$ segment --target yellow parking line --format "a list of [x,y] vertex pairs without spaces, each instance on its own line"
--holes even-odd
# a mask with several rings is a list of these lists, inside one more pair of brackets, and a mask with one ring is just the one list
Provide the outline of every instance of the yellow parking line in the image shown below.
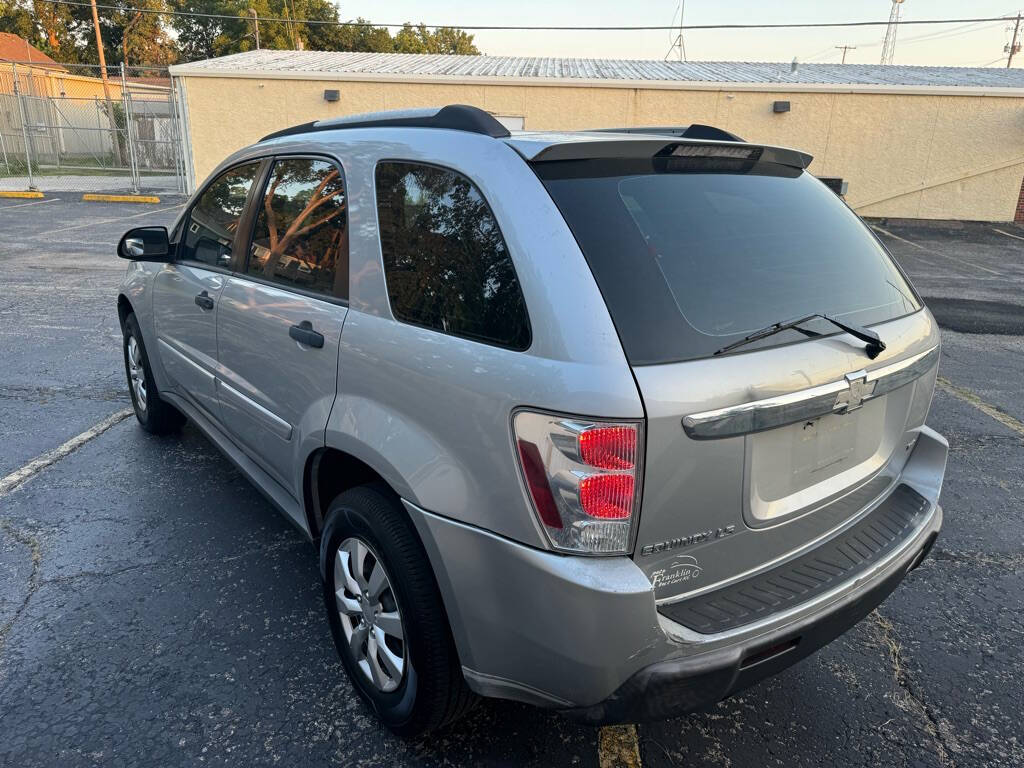
[[87,193],[82,195],[82,201],[89,202],[141,203],[149,203],[156,204],[161,202],[159,197],[155,196],[139,195],[124,195]]
[[1024,437],[1024,423],[994,406],[984,401],[976,394],[970,390],[953,384],[943,377],[937,377],[937,386],[945,392],[971,405],[983,413]]
[[0,198],[38,199],[44,197],[43,192],[26,190],[24,191],[0,191]]

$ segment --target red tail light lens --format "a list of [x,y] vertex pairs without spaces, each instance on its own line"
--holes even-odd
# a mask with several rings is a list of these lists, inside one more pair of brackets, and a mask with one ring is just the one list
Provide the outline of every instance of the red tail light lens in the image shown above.
[[523,472],[532,498],[538,513],[542,521],[546,526],[559,529],[563,527],[555,503],[543,463],[536,445],[520,439],[518,445]]
[[631,517],[634,494],[634,479],[632,475],[618,474],[598,474],[583,478],[579,485],[579,500],[584,511],[593,518],[622,520]]
[[597,427],[584,430],[579,436],[579,448],[580,456],[585,463],[598,468],[616,470],[624,470],[633,469],[635,465],[637,429],[634,425],[628,426]]
[[554,548],[570,552],[594,554],[622,554],[628,552],[639,506],[639,475],[642,465],[641,422],[604,422],[522,410],[516,412],[513,422],[514,437],[523,481],[536,514]]

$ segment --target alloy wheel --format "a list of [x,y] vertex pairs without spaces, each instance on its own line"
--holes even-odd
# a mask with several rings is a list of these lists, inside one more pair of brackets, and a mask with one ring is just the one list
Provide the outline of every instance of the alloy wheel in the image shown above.
[[147,396],[145,376],[141,349],[134,336],[129,336],[128,343],[128,365],[130,382],[137,406],[142,411],[146,411]]
[[380,691],[386,693],[396,690],[402,681],[406,665],[406,648],[402,617],[387,573],[378,556],[364,540],[353,537],[343,540],[337,552],[334,564],[334,589],[342,628],[356,664],[371,684]]

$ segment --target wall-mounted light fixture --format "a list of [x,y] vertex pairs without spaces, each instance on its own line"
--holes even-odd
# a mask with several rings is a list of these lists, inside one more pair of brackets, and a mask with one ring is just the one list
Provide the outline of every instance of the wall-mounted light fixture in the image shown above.
[[340,94],[339,90],[333,89],[325,89],[324,92],[324,100],[328,102],[336,102],[340,100]]
[[773,113],[782,113],[789,112],[791,107],[790,101],[773,101]]

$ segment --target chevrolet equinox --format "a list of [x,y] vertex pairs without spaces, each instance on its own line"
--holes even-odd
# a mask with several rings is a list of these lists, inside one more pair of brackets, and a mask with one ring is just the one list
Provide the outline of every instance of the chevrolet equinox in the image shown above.
[[812,157],[796,150],[753,144],[712,126],[512,134],[483,110],[459,105],[320,121],[282,130],[227,158],[195,193],[173,228],[143,227],[126,232],[117,253],[130,261],[118,298],[128,384],[139,425],[151,433],[169,432],[189,418],[318,548],[326,613],[335,644],[354,689],[388,727],[403,736],[424,733],[455,720],[481,695],[530,702],[594,724],[662,719],[707,706],[812,653],[867,615],[924,558],[939,531],[947,442],[925,425],[936,378],[940,338],[933,316],[873,232],[807,168]]

